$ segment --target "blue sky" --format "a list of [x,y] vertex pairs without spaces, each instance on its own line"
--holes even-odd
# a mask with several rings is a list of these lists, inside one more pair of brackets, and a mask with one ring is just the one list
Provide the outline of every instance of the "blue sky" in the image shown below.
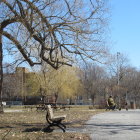
[[131,65],[140,69],[140,0],[110,0],[111,6],[111,12],[110,25],[111,39],[113,43],[113,51],[122,53],[127,56],[130,61]]

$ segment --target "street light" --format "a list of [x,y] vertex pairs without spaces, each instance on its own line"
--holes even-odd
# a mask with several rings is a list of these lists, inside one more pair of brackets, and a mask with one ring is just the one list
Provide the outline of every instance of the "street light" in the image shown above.
[[119,60],[120,52],[117,52],[117,83],[119,87],[120,83],[120,76],[119,78],[120,72],[120,65]]
[[[120,64],[119,60],[120,52],[117,52],[117,79],[118,91],[119,92],[120,79]],[[119,100],[119,108],[120,106],[120,96],[118,94]]]

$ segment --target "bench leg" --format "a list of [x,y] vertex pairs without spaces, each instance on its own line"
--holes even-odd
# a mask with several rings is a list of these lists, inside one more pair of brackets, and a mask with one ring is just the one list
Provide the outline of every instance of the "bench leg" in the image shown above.
[[66,129],[66,126],[64,124],[60,123],[58,124],[60,125]]
[[61,129],[62,129],[63,132],[67,131],[65,130],[66,126],[65,128],[64,125],[57,124],[56,126],[57,126]]
[[60,130],[61,128],[64,133],[66,130],[65,131],[66,127],[66,126],[60,122],[53,122],[48,124],[50,125],[47,127],[49,129],[51,127],[56,126],[60,128]]

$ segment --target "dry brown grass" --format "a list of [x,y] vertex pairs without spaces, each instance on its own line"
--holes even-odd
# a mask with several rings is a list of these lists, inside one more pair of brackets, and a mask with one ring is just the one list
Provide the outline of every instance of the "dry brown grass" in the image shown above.
[[[15,112],[0,114],[0,140],[88,140],[90,139],[88,135],[88,134],[77,132],[79,131],[73,132],[68,132],[64,133],[59,130],[60,131],[48,132],[44,132],[42,131],[45,127],[47,124],[45,118],[46,112],[36,112],[35,108],[34,110],[23,109],[25,110],[22,112]],[[84,126],[85,122],[92,116],[95,114],[102,112],[104,111],[102,110],[89,110],[88,106],[83,107],[81,106],[79,107],[74,107],[69,110],[63,111],[64,110],[60,110],[53,112],[56,114],[67,114],[67,117],[64,123],[66,123],[67,128],[70,129],[75,129],[80,130],[85,127]],[[56,131],[59,128],[55,128]],[[20,109],[22,108],[17,108]]]

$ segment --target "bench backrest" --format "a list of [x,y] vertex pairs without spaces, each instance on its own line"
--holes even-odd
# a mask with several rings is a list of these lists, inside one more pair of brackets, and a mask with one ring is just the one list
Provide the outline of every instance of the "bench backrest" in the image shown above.
[[47,108],[49,119],[52,119],[54,115],[53,114],[53,108],[52,110],[51,105],[47,105]]

